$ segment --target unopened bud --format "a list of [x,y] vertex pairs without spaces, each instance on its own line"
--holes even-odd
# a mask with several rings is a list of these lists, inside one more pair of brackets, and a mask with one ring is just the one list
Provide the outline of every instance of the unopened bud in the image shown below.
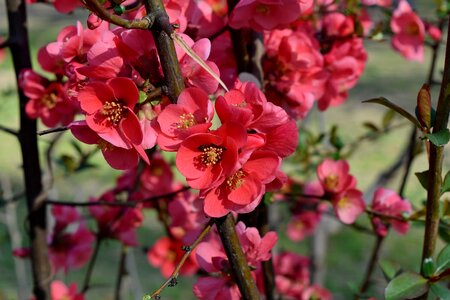
[[87,23],[87,27],[92,30],[93,30],[100,26],[103,20],[93,13],[92,13],[88,16]]

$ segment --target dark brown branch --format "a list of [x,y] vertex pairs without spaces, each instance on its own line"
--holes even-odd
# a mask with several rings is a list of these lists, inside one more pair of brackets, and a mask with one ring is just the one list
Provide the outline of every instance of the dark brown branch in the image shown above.
[[382,243],[384,239],[384,237],[377,235],[376,241],[373,249],[372,253],[363,282],[360,288],[360,294],[364,294],[366,292],[370,285],[372,275],[378,262],[379,253],[381,249]]
[[260,299],[259,293],[255,283],[252,277],[251,272],[242,249],[237,235],[235,229],[235,222],[232,214],[228,214],[228,215],[214,220],[215,221],[224,249],[230,263],[231,270],[236,283],[238,286],[242,296],[242,299],[247,300],[255,300]]
[[120,257],[118,271],[117,278],[115,286],[114,299],[116,300],[120,300],[121,298],[120,292],[121,290],[123,275],[126,275],[126,268],[125,264],[126,258],[128,251],[128,246],[124,245],[122,245],[120,249]]
[[152,16],[147,16],[142,19],[132,20],[131,21],[120,17],[109,11],[101,4],[95,0],[81,0],[85,6],[99,17],[104,20],[115,25],[129,29],[142,29],[146,30],[152,26],[154,20]]
[[168,88],[168,95],[172,103],[176,103],[178,96],[184,88],[184,83],[174,45],[173,40],[169,37],[173,32],[173,28],[169,21],[169,18],[165,10],[161,0],[146,0],[144,2],[147,12],[155,17],[154,23],[151,31],[154,38],[163,71],[166,84]]
[[[425,259],[433,256],[435,249],[438,232],[439,222],[439,203],[442,180],[443,147],[436,146],[430,142],[429,167],[429,175],[428,180],[429,184],[427,197],[426,212],[426,218],[424,240],[422,256],[422,263]],[[449,30],[447,37],[444,71],[436,112],[436,118],[435,125],[433,129],[433,134],[447,128],[450,109],[450,97],[446,96],[450,91],[450,32]],[[422,267],[421,271],[423,276],[424,271]],[[427,299],[425,295],[423,299]]]
[[90,286],[90,282],[93,271],[94,266],[100,249],[100,247],[102,240],[101,238],[97,236],[96,239],[94,248],[94,252],[89,262],[88,268],[86,272],[82,289],[82,293],[86,293]]
[[60,132],[68,130],[69,128],[65,126],[62,127],[52,128],[44,130],[39,131],[36,133],[40,136],[52,133]]
[[[48,260],[47,238],[46,227],[46,214],[45,207],[36,207],[36,197],[42,192],[41,171],[37,142],[36,129],[36,120],[32,120],[27,117],[25,110],[25,106],[28,100],[22,90],[18,89],[19,100],[20,122],[19,140],[21,148],[24,174],[25,190],[29,215],[29,235],[31,242],[31,256],[33,280],[33,292],[37,300],[50,299],[50,268]],[[17,86],[19,86],[19,75],[22,70],[32,68],[28,38],[26,8],[25,1],[21,0],[6,0],[8,21],[9,35],[10,41],[14,41],[9,46],[12,56],[16,77]]]
[[10,134],[16,137],[20,136],[19,135],[19,132],[13,129],[6,127],[2,125],[0,125],[0,131],[2,131],[6,133]]

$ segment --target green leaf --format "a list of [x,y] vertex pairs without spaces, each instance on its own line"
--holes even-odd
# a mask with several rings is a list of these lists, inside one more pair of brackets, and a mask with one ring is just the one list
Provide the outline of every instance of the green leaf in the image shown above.
[[448,243],[450,243],[450,234],[448,229],[439,227],[438,232],[440,238],[444,241]]
[[388,281],[392,280],[397,274],[398,273],[400,269],[400,265],[397,264],[397,263],[386,260],[380,260],[379,263],[379,265],[384,275]]
[[435,296],[440,297],[438,298],[442,300],[446,300],[450,299],[450,291],[449,289],[442,286],[437,283],[435,283],[430,286],[430,289]]
[[445,193],[446,192],[450,191],[450,172],[449,170],[446,174],[442,183],[441,190],[441,194]]
[[425,135],[429,140],[432,143],[437,146],[442,146],[446,144],[450,141],[450,132],[448,128],[446,128],[436,133],[428,134]]
[[381,98],[375,98],[363,101],[363,103],[375,103],[380,104],[389,108],[393,110],[403,116],[415,125],[417,128],[422,129],[421,125],[417,119],[412,115],[408,112],[402,108],[391,102],[387,99],[383,97],[379,97]]
[[415,174],[423,188],[426,190],[428,190],[428,178],[429,170],[425,170],[427,171],[420,172],[416,172]]
[[401,274],[390,282],[386,288],[385,292],[385,296],[386,300],[400,300],[414,298],[418,297],[424,294],[428,289],[428,281],[420,275],[416,273],[407,271]]
[[448,245],[442,249],[438,255],[437,260],[437,269],[436,271],[437,273],[441,271],[450,267],[450,245]]
[[424,259],[423,264],[423,273],[425,277],[429,278],[434,275],[435,270],[435,266],[432,258],[431,257],[427,257],[429,258]]

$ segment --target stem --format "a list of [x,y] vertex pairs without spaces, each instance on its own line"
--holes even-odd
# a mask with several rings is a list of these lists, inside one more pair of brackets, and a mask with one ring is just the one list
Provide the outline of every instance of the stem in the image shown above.
[[411,131],[409,143],[407,147],[407,153],[406,164],[404,174],[399,190],[399,196],[403,198],[404,192],[406,185],[406,183],[410,173],[412,164],[415,157],[415,148],[416,142],[417,130],[415,126],[412,126]]
[[[45,206],[40,206],[36,207],[36,197],[42,192],[41,171],[37,142],[36,129],[36,120],[32,120],[27,117],[25,110],[25,106],[28,100],[21,89],[18,87],[20,119],[19,141],[21,147],[26,196],[29,215],[29,235],[31,242],[31,256],[33,280],[33,292],[37,300],[50,299],[50,268],[48,260],[48,256],[46,224],[46,213]],[[31,62],[28,38],[26,8],[25,1],[21,0],[6,0],[9,34],[9,46],[13,60],[16,77],[17,86],[19,86],[19,75],[21,70],[31,68]]]
[[259,293],[252,276],[247,262],[235,230],[235,222],[233,217],[230,213],[223,217],[215,219],[216,224],[225,252],[230,263],[231,270],[237,284],[244,300],[255,300],[260,299]]
[[125,263],[128,251],[128,246],[124,245],[121,246],[120,255],[119,266],[118,270],[117,279],[115,287],[114,299],[116,300],[120,300],[121,298],[120,291],[123,277],[126,273],[126,268]]
[[153,298],[158,298],[162,291],[168,286],[175,283],[182,267],[186,261],[189,256],[192,252],[204,238],[209,232],[214,222],[214,219],[209,219],[211,220],[207,223],[202,231],[195,241],[189,246],[184,248],[186,252],[185,253],[169,278],[156,290],[152,294],[144,296],[143,299],[147,300]]
[[382,242],[384,241],[384,237],[377,235],[377,237],[372,253],[371,258],[368,265],[363,282],[360,288],[360,294],[364,294],[367,290],[370,285],[371,278],[372,276],[378,261],[379,255],[380,249],[381,251]]
[[[432,256],[435,250],[439,224],[439,202],[442,177],[443,147],[436,146],[430,142],[429,169],[429,176],[428,181],[430,185],[428,189],[426,209],[426,213],[425,230],[422,257],[422,262],[427,258]],[[436,112],[436,121],[433,129],[433,133],[439,132],[447,127],[450,109],[450,98],[446,95],[449,91],[450,77],[450,30],[447,36],[446,54],[445,59],[444,72]],[[424,271],[422,266],[421,270],[422,276]],[[426,295],[424,295],[422,299],[426,299]]]
[[90,286],[90,282],[93,271],[94,266],[99,252],[100,246],[102,239],[98,237],[97,236],[95,244],[93,256],[91,257],[85,277],[83,286],[82,291],[82,293],[86,293]]
[[174,45],[173,41],[170,37],[170,35],[173,31],[172,25],[170,24],[168,16],[161,0],[146,0],[144,3],[148,14],[155,16],[155,21],[151,30],[154,38],[164,75],[166,83],[168,87],[168,95],[172,103],[176,103],[179,94],[184,88],[184,83]]
[[81,0],[82,3],[90,10],[103,20],[116,25],[129,29],[133,28],[134,29],[147,29],[153,26],[153,22],[151,16],[144,17],[143,19],[131,20],[124,19],[107,10],[104,6],[95,0]]
[[5,126],[1,125],[0,126],[0,131],[2,131],[6,133],[10,134],[17,137],[19,136],[19,133],[15,130]]

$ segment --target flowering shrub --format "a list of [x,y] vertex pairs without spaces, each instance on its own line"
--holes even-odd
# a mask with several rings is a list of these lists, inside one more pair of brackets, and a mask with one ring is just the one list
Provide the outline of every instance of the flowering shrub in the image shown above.
[[[433,108],[428,84],[419,91],[415,116],[384,98],[367,100],[386,106],[409,120],[422,135],[430,161],[430,173],[416,173],[428,193],[427,208],[416,208],[403,197],[403,187],[397,192],[377,185],[371,203],[357,184],[358,180],[351,172],[348,160],[359,141],[376,137],[395,129],[390,116],[384,117],[383,128],[367,122],[370,133],[354,143],[344,143],[335,128],[316,137],[307,128],[307,120],[315,107],[322,112],[343,104],[363,73],[369,56],[365,42],[390,36],[392,48],[408,60],[423,61],[425,47],[429,42],[436,56],[444,29],[445,1],[439,1],[437,22],[424,21],[406,0],[394,1],[229,0],[64,1],[50,1],[59,12],[68,13],[81,6],[90,11],[87,19],[61,29],[55,41],[40,47],[37,59],[46,77],[27,67],[21,67],[18,76],[19,85],[27,100],[21,106],[25,120],[38,119],[48,128],[44,133],[68,130],[75,140],[72,144],[79,158],[66,171],[81,172],[93,166],[90,161],[95,150],[86,153],[80,144],[95,145],[111,168],[123,171],[111,188],[82,202],[48,200],[48,186],[29,193],[30,227],[41,229],[39,244],[13,250],[16,257],[31,257],[36,273],[35,299],[84,299],[91,288],[91,275],[101,245],[119,243],[122,250],[116,289],[116,299],[120,298],[122,279],[127,273],[126,251],[144,249],[150,266],[158,268],[167,281],[143,299],[158,298],[167,286],[176,286],[179,275],[199,275],[191,291],[199,299],[274,299],[277,294],[292,300],[332,299],[334,293],[313,280],[316,264],[314,252],[308,257],[287,250],[283,237],[299,243],[315,232],[331,214],[339,223],[371,233],[378,239],[365,276],[354,298],[370,298],[373,291],[368,289],[383,239],[389,234],[389,228],[406,235],[412,221],[424,221],[426,234],[421,273],[386,274],[389,280],[385,294],[387,299],[415,298],[430,292],[439,297],[446,295],[440,284],[449,275],[448,250],[444,249],[434,265],[433,257],[438,225],[448,229],[448,201],[444,202],[444,217],[439,224],[439,197],[450,189],[450,175],[441,180],[442,148],[448,141],[448,102]],[[61,270],[66,273],[87,265],[86,276],[80,294],[75,283],[67,288],[61,281],[48,281]],[[165,236],[145,241],[137,233],[153,215],[163,224]],[[288,218],[277,224],[268,217],[279,207],[289,212]],[[449,76],[445,70],[439,103],[447,100]],[[35,122],[16,134],[24,144],[28,133],[35,134]],[[24,165],[25,172],[35,169],[35,180],[40,182],[40,166]],[[46,233],[45,206],[51,206],[50,225]],[[415,152],[413,143],[410,147],[406,178]],[[37,148],[35,140],[33,146],[23,144],[23,151]],[[45,267],[47,250],[51,268]],[[39,162],[37,153],[28,163]],[[75,206],[87,206],[83,213]],[[40,210],[41,219],[33,217]]]

